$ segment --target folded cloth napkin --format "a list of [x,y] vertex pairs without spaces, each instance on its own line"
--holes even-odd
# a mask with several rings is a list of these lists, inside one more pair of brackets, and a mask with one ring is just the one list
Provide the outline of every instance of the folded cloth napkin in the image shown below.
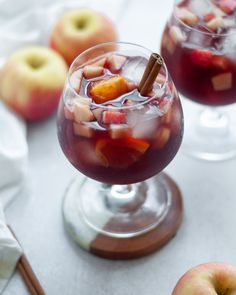
[[1,294],[14,270],[17,262],[22,252],[21,248],[18,243],[14,238],[6,225],[3,209],[5,209],[14,196],[16,196],[22,187],[27,169],[27,157],[28,151],[26,139],[26,128],[25,124],[5,107],[1,101],[0,104],[0,294]]

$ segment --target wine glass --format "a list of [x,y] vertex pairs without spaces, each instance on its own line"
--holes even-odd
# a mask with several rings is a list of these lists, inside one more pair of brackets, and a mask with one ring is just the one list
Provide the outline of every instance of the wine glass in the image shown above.
[[[164,64],[154,84],[151,92],[146,96],[141,96],[138,91],[138,84],[141,79],[151,53],[148,49],[138,45],[127,43],[105,43],[91,48],[79,55],[71,65],[58,111],[58,136],[61,147],[65,155],[74,167],[87,177],[78,177],[69,186],[66,192],[63,208],[65,223],[69,232],[81,247],[98,255],[110,258],[132,258],[147,254],[155,250],[156,246],[152,242],[159,238],[157,233],[156,238],[147,240],[148,235],[161,229],[159,247],[175,234],[180,224],[182,213],[182,205],[180,191],[172,179],[164,173],[160,173],[174,157],[180,146],[183,134],[183,115],[180,101],[173,83]],[[139,247],[146,250],[142,255]],[[140,238],[144,246],[140,247]],[[132,249],[136,242],[138,246]]]
[[162,39],[161,48],[161,52],[164,59],[168,66],[169,71],[180,93],[186,98],[184,106],[186,107],[185,117],[186,129],[183,145],[183,149],[188,154],[201,159],[216,161],[230,158],[236,155],[236,148],[235,109],[233,105],[236,101],[236,61],[235,57],[236,49],[236,2],[219,0],[217,1],[204,0],[200,1],[192,0],[186,0],[182,1],[175,1],[174,10],[165,28]]

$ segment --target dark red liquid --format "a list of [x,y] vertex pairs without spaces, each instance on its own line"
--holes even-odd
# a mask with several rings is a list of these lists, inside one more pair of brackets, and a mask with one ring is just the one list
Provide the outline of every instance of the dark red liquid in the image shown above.
[[[175,91],[171,91],[172,84],[170,83],[169,91],[174,95],[172,103],[167,113],[161,116],[154,115],[155,111],[150,113],[150,110],[157,108],[156,101],[152,101],[139,109],[135,107],[132,110],[118,109],[120,113],[124,113],[131,118],[136,116],[137,120],[123,124],[105,124],[100,119],[102,115],[89,122],[85,122],[81,125],[77,125],[78,128],[83,125],[88,127],[89,132],[82,136],[75,133],[75,121],[65,118],[65,108],[67,108],[62,98],[59,106],[58,127],[58,135],[60,144],[64,153],[71,163],[81,172],[89,177],[102,182],[114,184],[127,184],[142,181],[153,176],[165,168],[168,163],[172,160],[178,150],[182,140],[183,130],[183,121],[182,110],[179,99]],[[139,96],[136,89],[124,96],[128,99],[132,98],[134,102],[145,99]],[[89,88],[89,81],[83,78],[83,83],[82,92]],[[113,105],[123,107],[119,97]],[[121,127],[121,132],[117,134],[115,129]],[[101,114],[105,111],[101,107]],[[89,90],[85,93],[89,96]]]
[[[163,34],[161,50],[162,54],[177,88],[184,96],[198,103],[215,106],[226,105],[231,104],[236,102],[236,46],[233,50],[232,42],[228,41],[228,37],[229,30],[224,29],[221,33],[225,33],[227,35],[216,35],[208,34],[188,28],[173,15],[166,27]],[[170,33],[173,26],[179,28],[183,34],[183,40],[176,41]],[[199,24],[194,26],[197,30],[201,30],[209,33],[209,29],[205,28],[202,19],[200,18]],[[182,2],[181,7],[187,7],[191,0]],[[236,39],[236,35],[234,31],[234,40]]]

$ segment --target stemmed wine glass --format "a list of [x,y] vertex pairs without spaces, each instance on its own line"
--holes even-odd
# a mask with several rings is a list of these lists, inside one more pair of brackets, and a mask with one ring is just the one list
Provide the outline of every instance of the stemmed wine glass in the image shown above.
[[189,154],[198,158],[215,161],[227,159],[236,155],[236,149],[235,108],[231,105],[236,102],[236,61],[235,57],[236,51],[236,1],[218,0],[187,0],[179,1],[175,1],[174,10],[165,28],[162,39],[161,52],[177,88],[183,96],[187,98],[184,105],[186,108],[185,116],[186,130],[183,145],[183,149]]
[[[175,156],[181,144],[183,133],[183,115],[180,101],[174,85],[164,64],[150,92],[145,97],[138,92],[138,84],[141,79],[151,53],[148,49],[138,45],[127,43],[105,43],[91,48],[79,55],[71,65],[58,111],[58,136],[61,147],[65,155],[72,165],[87,177],[78,176],[69,186],[66,192],[63,207],[63,212],[66,226],[69,232],[81,247],[98,255],[110,258],[131,258],[141,256],[151,252],[165,243],[175,234],[180,224],[182,213],[182,204],[180,191],[172,179],[165,174],[161,172]],[[155,244],[156,238],[160,241]],[[150,234],[155,234],[152,239]]]

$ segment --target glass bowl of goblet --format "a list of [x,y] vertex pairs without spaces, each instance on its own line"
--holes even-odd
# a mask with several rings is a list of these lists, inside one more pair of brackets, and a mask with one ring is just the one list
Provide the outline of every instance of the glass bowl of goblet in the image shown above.
[[[182,210],[181,194],[175,182],[168,176],[161,172],[175,156],[181,144],[183,133],[183,116],[181,104],[174,85],[164,64],[148,96],[139,95],[138,84],[146,67],[151,51],[139,45],[127,43],[105,43],[91,48],[79,55],[71,65],[58,111],[58,136],[61,147],[65,155],[74,167],[86,177],[80,175],[69,185],[65,195],[63,210],[66,228],[81,247],[98,255],[110,258],[131,258],[147,254],[155,250],[153,242],[158,236],[157,232],[161,230],[163,239],[158,245],[163,244],[175,234],[181,222]],[[173,228],[168,231],[167,222]],[[153,240],[148,235],[155,233]]]

